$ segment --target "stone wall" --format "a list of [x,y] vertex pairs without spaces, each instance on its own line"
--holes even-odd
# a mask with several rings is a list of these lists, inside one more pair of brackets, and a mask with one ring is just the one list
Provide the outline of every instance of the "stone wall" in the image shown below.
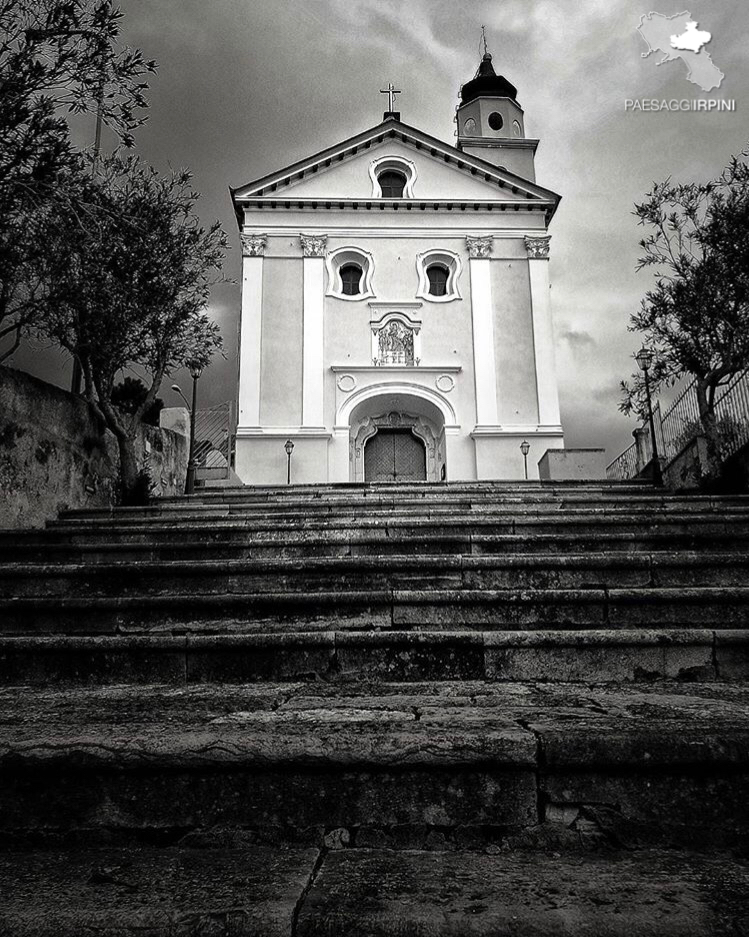
[[[22,372],[0,366],[0,528],[40,527],[63,509],[109,507],[116,502],[119,457],[115,439],[83,399]],[[177,433],[145,426],[136,444],[140,463],[148,465],[154,485],[153,495],[171,495],[183,492],[189,447],[187,438]]]

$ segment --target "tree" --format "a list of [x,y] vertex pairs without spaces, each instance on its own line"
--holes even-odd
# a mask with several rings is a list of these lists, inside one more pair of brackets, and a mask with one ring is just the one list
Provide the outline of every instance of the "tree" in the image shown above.
[[[720,435],[715,414],[716,391],[736,374],[749,367],[749,166],[745,161],[748,151],[733,159],[718,179],[704,184],[693,183],[673,185],[670,180],[654,185],[643,203],[634,206],[640,224],[652,230],[640,243],[643,252],[637,268],[654,267],[656,286],[647,293],[638,312],[631,316],[629,330],[643,333],[644,345],[654,354],[650,378],[652,391],[671,385],[684,376],[694,377],[701,425],[708,445],[708,475],[716,478],[720,471]],[[643,414],[646,406],[643,378],[637,373],[630,382],[622,382],[621,410]]]
[[[47,232],[48,248],[43,274],[48,285],[46,296],[37,305],[38,329],[79,359],[82,367],[86,396],[119,442],[123,501],[129,501],[138,487],[139,468],[136,461],[135,437],[144,414],[151,408],[164,378],[192,361],[204,368],[221,343],[218,327],[205,313],[211,285],[218,280],[226,246],[226,236],[218,222],[204,230],[194,211],[198,196],[190,187],[190,174],[184,170],[163,177],[136,158],[116,155],[104,159],[96,177],[85,174],[74,179],[69,190],[60,192]],[[145,377],[146,392],[130,412],[116,407],[116,381],[126,370],[133,369]]]
[[0,0],[0,343],[6,342],[0,361],[13,354],[30,324],[45,284],[40,275],[40,264],[45,248],[46,216],[59,183],[69,184],[71,177],[84,171],[80,156],[71,144],[66,113],[84,113],[95,109],[126,146],[132,142],[132,131],[145,120],[141,112],[146,106],[144,77],[157,67],[137,50],[115,50],[122,13],[112,7],[111,0]]
[[[143,382],[136,378],[126,376],[122,381],[114,386],[112,394],[112,403],[119,410],[130,415],[136,414],[149,391]],[[164,401],[160,398],[156,398],[151,406],[142,416],[142,422],[149,425],[159,426],[159,415],[164,406]]]

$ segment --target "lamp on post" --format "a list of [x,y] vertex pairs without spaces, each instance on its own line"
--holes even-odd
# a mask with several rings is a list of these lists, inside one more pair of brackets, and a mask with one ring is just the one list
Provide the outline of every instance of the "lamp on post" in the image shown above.
[[290,476],[291,456],[294,448],[294,444],[289,438],[284,445],[284,448],[287,455],[287,485],[290,484]]
[[197,401],[197,384],[202,372],[202,366],[196,361],[190,361],[188,366],[193,383],[192,394],[192,405],[190,408],[190,436],[189,459],[188,464],[185,490],[188,495],[193,494],[195,489],[195,479],[197,466],[195,456],[195,432]]
[[653,480],[656,485],[661,486],[663,481],[654,423],[649,377],[649,371],[652,365],[653,357],[653,352],[643,347],[635,356],[638,368],[643,372],[646,392],[648,417],[651,440],[653,469]]
[[530,444],[525,440],[521,443],[520,447],[524,460],[524,466],[525,480],[528,480],[528,466],[527,459],[530,448]]

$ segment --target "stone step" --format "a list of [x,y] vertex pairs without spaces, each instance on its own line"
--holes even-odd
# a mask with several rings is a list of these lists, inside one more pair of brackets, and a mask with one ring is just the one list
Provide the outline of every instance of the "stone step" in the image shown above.
[[598,503],[585,505],[473,504],[458,505],[410,506],[397,502],[391,505],[372,505],[344,507],[326,505],[312,510],[303,507],[280,511],[205,508],[200,510],[125,509],[121,507],[110,512],[88,511],[61,514],[59,519],[51,522],[50,527],[112,525],[122,527],[149,524],[156,526],[179,524],[200,525],[243,523],[249,526],[285,526],[342,524],[354,520],[359,524],[376,524],[388,521],[403,523],[425,521],[450,523],[472,521],[505,523],[517,519],[520,523],[546,520],[574,522],[587,520],[633,518],[644,522],[706,520],[727,517],[736,522],[749,519],[749,502],[720,508],[707,508],[686,504],[674,504],[651,506],[632,504],[607,505]]
[[657,630],[597,629],[582,630],[500,631],[285,631],[281,633],[81,636],[56,635],[0,637],[0,685],[53,685],[57,683],[88,685],[153,683],[184,684],[312,680],[343,683],[361,680],[393,681],[521,680],[603,683],[663,680],[740,682],[749,679],[749,630],[663,629]]
[[33,597],[0,599],[0,634],[31,634],[49,632],[79,634],[222,631],[255,632],[297,630],[431,629],[436,630],[474,629],[480,625],[486,630],[529,630],[551,628],[741,628],[749,625],[749,587],[613,588],[578,589],[461,589],[421,590],[387,589],[274,592],[195,594],[189,589],[168,595],[68,598]]
[[242,848],[195,849],[131,847],[127,848],[87,848],[67,850],[13,851],[0,854],[0,888],[4,896],[0,906],[0,932],[6,937],[130,937],[136,933],[153,937],[203,937],[220,934],[235,937],[292,937],[298,905],[310,883],[320,858],[320,850],[308,847],[275,847],[248,844]]
[[435,937],[519,935],[530,937],[579,937],[582,933],[610,937],[735,937],[749,930],[749,869],[746,862],[726,852],[708,856],[698,852],[648,848],[589,850],[550,847],[454,851],[427,849],[395,852],[385,848],[280,848],[242,842],[240,838],[210,837],[208,848],[142,846],[11,852],[0,856],[0,884],[5,896],[0,913],[0,930],[8,937],[121,937],[138,932],[154,937],[206,937],[209,933],[243,937],[392,937],[413,934]]
[[749,865],[731,856],[646,850],[616,850],[584,854],[548,849],[541,851],[515,850],[502,854],[484,855],[468,852],[390,852],[380,849],[355,849],[336,851],[326,855],[300,907],[295,933],[300,937],[345,937],[356,934],[378,937],[413,934],[437,937],[519,935],[530,937],[579,937],[584,934],[613,937],[718,937],[749,932]]
[[350,687],[325,684],[185,687],[7,688],[0,690],[0,829],[4,840],[21,844],[74,836],[81,843],[89,833],[167,840],[190,830],[238,829],[265,839],[321,842],[331,830],[345,831],[352,843],[410,844],[431,832],[444,844],[456,844],[465,836],[501,843],[543,827],[553,832],[584,818],[596,832],[622,844],[729,846],[744,844],[749,828],[749,687],[712,684],[584,687],[568,684],[359,684]]
[[[199,502],[219,500],[244,499],[311,499],[347,497],[398,496],[426,497],[432,495],[444,498],[463,493],[505,493],[509,495],[552,493],[562,495],[574,493],[599,493],[620,495],[649,493],[668,494],[665,490],[643,480],[613,481],[606,480],[590,481],[507,481],[472,481],[375,483],[358,482],[350,483],[322,483],[279,485],[245,485],[197,490],[188,500]],[[184,496],[173,496],[162,500],[180,501]]]
[[154,561],[146,565],[90,563],[23,564],[11,562],[0,567],[0,597],[58,596],[71,597],[160,595],[181,594],[188,589],[194,596],[239,593],[387,589],[408,588],[416,584],[421,589],[569,589],[588,588],[706,586],[745,586],[749,581],[749,555],[742,553],[681,552],[656,554],[619,552],[535,556],[526,554],[484,555],[480,556],[392,554],[344,557],[319,557],[235,560]]
[[231,489],[205,489],[190,496],[175,496],[152,499],[152,503],[167,504],[192,504],[249,503],[262,504],[302,503],[314,501],[340,502],[396,499],[430,501],[436,500],[447,501],[466,498],[477,499],[592,499],[596,498],[615,499],[693,499],[697,501],[720,501],[741,498],[741,494],[717,494],[681,493],[651,486],[612,486],[549,484],[524,486],[466,483],[459,485],[430,485],[410,488],[386,485],[368,487],[362,486],[314,486],[311,490],[290,486],[267,492],[251,486]]
[[154,531],[112,531],[103,527],[87,532],[59,529],[42,531],[0,532],[0,564],[20,562],[121,563],[289,558],[403,555],[493,555],[518,554],[541,557],[548,555],[622,553],[722,552],[740,551],[745,555],[749,547],[749,532],[743,534],[730,531],[676,533],[659,530],[589,534],[555,533],[488,534],[465,532],[459,534],[411,533],[395,529],[315,531],[289,531],[284,539],[259,535],[247,536],[243,530],[229,529],[217,531],[203,528],[184,531],[178,528]]
[[749,511],[749,496],[710,497],[645,494],[626,498],[604,495],[595,497],[539,495],[485,496],[468,495],[450,499],[435,495],[430,498],[372,496],[368,498],[293,500],[274,502],[234,499],[222,502],[214,499],[198,502],[183,498],[178,500],[157,499],[146,507],[120,507],[112,509],[80,509],[61,512],[60,517],[65,520],[88,519],[108,520],[112,518],[177,517],[188,519],[203,517],[245,515],[255,517],[310,516],[334,513],[341,516],[349,514],[364,515],[397,511],[404,514],[441,514],[471,511],[504,513],[511,511],[526,513],[558,511],[605,511],[620,512],[626,510],[665,512],[669,511],[694,513],[731,510],[740,513]]
[[740,536],[749,535],[749,514],[662,514],[627,512],[619,514],[557,512],[545,515],[447,515],[443,517],[339,517],[286,519],[282,522],[276,519],[226,518],[195,518],[194,522],[164,518],[121,520],[117,517],[107,520],[75,519],[51,522],[49,529],[54,533],[75,531],[89,539],[99,533],[112,539],[134,534],[152,537],[175,531],[180,537],[234,532],[246,537],[261,536],[287,541],[295,535],[323,534],[327,536],[348,535],[353,531],[382,531],[382,537],[395,531],[412,536],[525,533],[530,536],[546,533],[598,535],[604,533],[640,533],[657,531],[680,535],[689,534],[712,535],[730,532]]

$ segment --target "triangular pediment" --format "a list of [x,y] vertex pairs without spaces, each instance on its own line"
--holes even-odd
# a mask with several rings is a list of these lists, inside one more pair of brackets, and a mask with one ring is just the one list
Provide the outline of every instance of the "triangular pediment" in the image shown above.
[[549,218],[560,200],[556,194],[501,167],[495,166],[391,118],[365,132],[232,191],[237,209],[244,201],[261,199],[324,200],[365,200],[373,198],[373,168],[379,160],[391,158],[409,161],[414,166],[415,178],[411,200],[420,203],[466,202],[523,205],[535,208],[545,207]]

